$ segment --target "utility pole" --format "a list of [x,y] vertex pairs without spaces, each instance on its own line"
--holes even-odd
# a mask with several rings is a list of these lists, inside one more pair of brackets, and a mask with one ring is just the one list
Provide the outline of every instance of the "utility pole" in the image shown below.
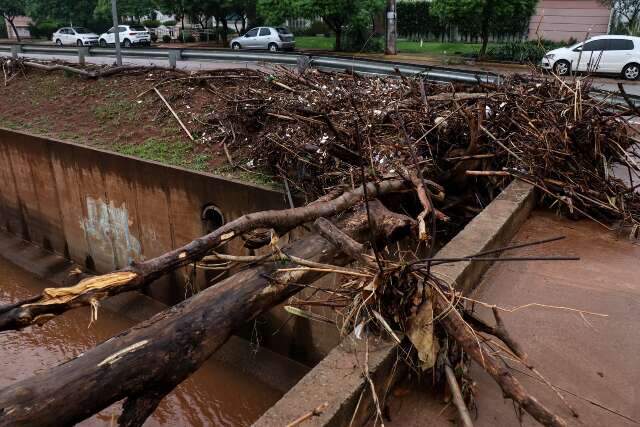
[[111,0],[112,10],[112,17],[113,21],[114,35],[116,55],[116,62],[117,66],[122,66],[122,59],[120,47],[118,20],[118,16],[117,9],[116,0]]
[[386,41],[385,54],[390,55],[397,55],[397,48],[396,44],[397,38],[397,27],[396,4],[396,0],[388,0],[387,3],[386,26]]

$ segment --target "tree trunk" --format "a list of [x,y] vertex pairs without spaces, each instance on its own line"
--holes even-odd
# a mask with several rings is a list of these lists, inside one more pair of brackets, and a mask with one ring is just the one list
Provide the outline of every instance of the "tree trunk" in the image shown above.
[[342,27],[338,27],[334,30],[335,34],[335,51],[341,51],[342,49],[342,42],[341,44],[342,38]]
[[224,18],[222,18],[222,41],[225,46],[226,46],[227,42],[228,28],[228,23],[226,17]]
[[246,24],[245,29],[245,31],[247,27],[250,28],[255,27],[257,24],[257,20],[256,1],[248,1],[246,7],[245,12],[247,24]]
[[[88,351],[76,358],[0,390],[0,426],[54,426],[75,424],[126,397],[119,425],[140,426],[155,409],[164,396],[201,366],[229,337],[233,330],[302,289],[301,284],[310,283],[325,273],[308,270],[281,272],[276,270],[288,266],[274,262],[244,270]],[[316,262],[344,265],[351,259],[318,234],[311,234],[283,249],[285,253]],[[388,211],[380,202],[369,202],[374,223],[373,237],[388,244],[405,236],[414,225],[414,221],[408,217]],[[365,209],[361,206],[356,212],[347,215],[341,220],[344,234],[359,240],[368,240],[371,235]]]
[[494,11],[494,0],[486,0],[482,13],[481,33],[482,45],[479,54],[479,58],[481,59],[485,57],[488,43],[490,22],[493,17]]

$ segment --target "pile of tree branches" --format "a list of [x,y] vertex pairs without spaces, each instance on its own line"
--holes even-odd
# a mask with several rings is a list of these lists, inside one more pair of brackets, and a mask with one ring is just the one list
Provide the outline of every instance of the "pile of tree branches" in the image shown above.
[[[224,145],[233,155],[234,166],[267,174],[286,181],[293,191],[310,201],[341,185],[353,186],[365,181],[387,177],[408,177],[405,170],[410,165],[423,177],[434,193],[437,210],[459,227],[482,209],[515,177],[540,188],[546,203],[574,216],[586,216],[606,225],[614,221],[635,226],[640,218],[640,198],[627,178],[638,171],[637,148],[630,136],[627,120],[632,113],[628,108],[616,107],[590,95],[590,82],[585,78],[563,81],[551,76],[516,76],[499,85],[433,84],[419,78],[371,77],[306,70],[302,75],[283,68],[271,74],[245,71],[252,84],[245,85],[238,79],[226,81],[197,76],[175,82],[176,86],[206,84],[211,90],[211,104],[202,111],[189,111],[198,125],[197,133],[207,133],[206,143]],[[163,81],[164,91],[177,91],[170,82]],[[614,167],[626,173],[613,173]]]

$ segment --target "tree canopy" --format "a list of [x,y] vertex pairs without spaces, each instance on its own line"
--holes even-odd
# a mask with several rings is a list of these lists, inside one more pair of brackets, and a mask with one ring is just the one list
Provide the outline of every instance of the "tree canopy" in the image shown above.
[[640,20],[640,0],[600,0],[600,3],[613,9],[616,22],[616,27],[613,32],[636,35],[639,32]]
[[526,31],[529,21],[535,10],[538,0],[434,0],[432,10],[442,21],[459,27],[460,31],[474,35],[480,35],[483,43],[480,53],[482,57],[486,52],[486,47],[491,33],[507,33],[516,34]]
[[34,21],[51,20],[60,21],[68,24],[72,23],[75,25],[87,25],[93,21],[94,17],[94,11],[97,4],[97,0],[76,0],[72,1],[64,0],[25,0],[26,6],[26,12]]
[[278,25],[284,22],[286,18],[302,17],[312,19],[319,16],[336,35],[335,50],[341,50],[342,34],[349,25],[358,25],[368,20],[372,23],[374,15],[384,10],[385,0],[258,0],[257,5],[258,14],[264,17],[267,23]]

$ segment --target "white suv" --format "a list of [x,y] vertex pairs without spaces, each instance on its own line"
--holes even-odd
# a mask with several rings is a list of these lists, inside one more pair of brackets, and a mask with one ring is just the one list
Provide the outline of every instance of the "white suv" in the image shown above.
[[[118,25],[119,33],[119,40],[122,46],[127,48],[136,45],[151,45],[151,37],[149,31],[144,26],[136,25]],[[112,27],[107,32],[100,35],[99,43],[101,47],[106,47],[109,45],[114,45],[115,41],[114,28]]]
[[608,36],[597,36],[572,46],[556,49],[547,53],[542,60],[541,65],[544,69],[552,70],[558,75],[568,75],[572,71],[598,73],[621,74],[624,79],[635,80],[640,77],[640,37],[606,35]]
[[67,45],[87,46],[98,44],[98,35],[86,28],[80,27],[64,27],[56,31],[52,36],[52,40],[57,46]]

